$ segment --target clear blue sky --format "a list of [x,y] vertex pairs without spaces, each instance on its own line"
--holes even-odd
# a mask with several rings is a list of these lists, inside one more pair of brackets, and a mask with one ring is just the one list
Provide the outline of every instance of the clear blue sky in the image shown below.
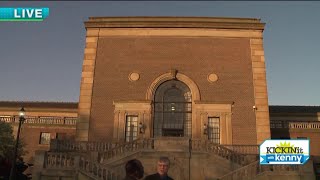
[[0,7],[50,7],[49,17],[43,22],[0,22],[0,101],[8,100],[13,101],[69,101],[78,102],[85,38],[85,30],[83,22],[90,16],[193,16],[244,17],[261,18],[266,24],[264,35],[264,44],[267,69],[267,78],[269,98],[269,105],[320,105],[320,57],[320,34],[320,2],[315,1],[303,2],[288,1],[282,2],[273,1],[269,2],[244,2],[231,2],[227,1],[217,2],[180,1],[176,2],[165,1],[161,2],[151,1],[131,2],[114,2],[108,1],[102,2],[0,2]]

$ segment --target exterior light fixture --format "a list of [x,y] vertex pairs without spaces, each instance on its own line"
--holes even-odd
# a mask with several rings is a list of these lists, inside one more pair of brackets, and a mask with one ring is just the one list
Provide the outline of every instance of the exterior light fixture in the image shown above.
[[25,113],[24,107],[22,107],[19,112],[19,117],[23,119],[24,119]]
[[145,133],[145,126],[141,121],[139,124],[139,133],[141,134]]
[[208,128],[206,122],[203,127],[204,131],[204,135],[207,135],[207,132]]

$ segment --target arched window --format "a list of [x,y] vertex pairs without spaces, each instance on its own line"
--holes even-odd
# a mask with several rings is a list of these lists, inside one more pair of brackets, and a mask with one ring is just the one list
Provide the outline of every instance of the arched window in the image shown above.
[[181,137],[191,137],[191,121],[192,109],[191,107],[192,103],[191,99],[192,99],[190,90],[187,85],[186,85],[180,81],[174,80],[170,80],[163,83],[157,88],[154,99],[154,124],[154,137],[168,136]]

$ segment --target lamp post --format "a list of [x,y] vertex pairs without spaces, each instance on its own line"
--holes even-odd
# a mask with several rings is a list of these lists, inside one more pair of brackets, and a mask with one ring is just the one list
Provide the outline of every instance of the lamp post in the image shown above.
[[15,180],[16,178],[15,179],[16,172],[15,174],[16,168],[16,161],[18,148],[20,133],[21,126],[24,120],[25,120],[24,115],[25,117],[25,111],[23,107],[22,107],[19,113],[19,123],[18,130],[17,134],[15,147],[14,152],[12,163],[10,175],[10,180]]

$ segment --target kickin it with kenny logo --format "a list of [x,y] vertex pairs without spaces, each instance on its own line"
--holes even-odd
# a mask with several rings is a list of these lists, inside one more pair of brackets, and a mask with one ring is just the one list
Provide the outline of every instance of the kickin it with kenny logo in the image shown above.
[[287,139],[289,140],[266,140],[261,144],[259,148],[260,154],[260,164],[264,165],[275,164],[304,164],[308,161],[309,157],[309,140],[291,140]]

